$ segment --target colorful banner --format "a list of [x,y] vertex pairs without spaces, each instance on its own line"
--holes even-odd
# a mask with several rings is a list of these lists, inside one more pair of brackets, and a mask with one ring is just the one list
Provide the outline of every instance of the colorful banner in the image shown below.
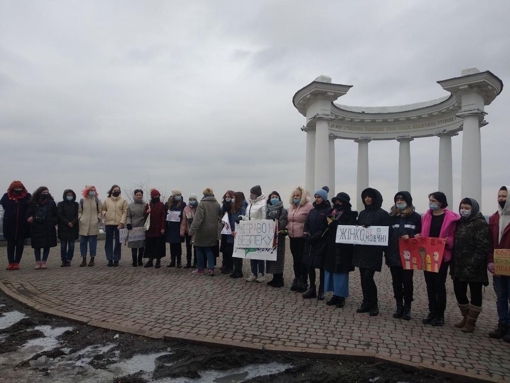
[[338,225],[336,235],[336,243],[378,246],[388,246],[388,236],[389,228],[386,226],[371,226],[367,228],[361,226],[347,225]]
[[277,240],[278,236],[276,235],[278,228],[277,222],[270,220],[247,220],[235,225],[234,244],[234,250],[233,257],[260,260],[268,260],[275,261],[277,257]]
[[494,249],[494,257],[495,275],[510,276],[510,249]]
[[146,239],[144,227],[136,227],[129,231],[128,229],[119,229],[119,239],[120,243],[124,243],[125,244],[129,242],[144,240]]
[[419,238],[411,238],[407,240],[399,239],[399,246],[402,265],[404,270],[421,270],[438,273],[443,259],[444,250],[446,244],[444,239],[438,238],[421,237]]

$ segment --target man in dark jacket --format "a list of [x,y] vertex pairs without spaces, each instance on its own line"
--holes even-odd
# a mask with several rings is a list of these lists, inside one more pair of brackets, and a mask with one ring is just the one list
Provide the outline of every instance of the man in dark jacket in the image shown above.
[[63,194],[63,201],[59,202],[57,206],[58,230],[58,237],[61,243],[61,260],[62,262],[61,267],[67,267],[71,266],[71,262],[74,254],[75,242],[79,237],[78,213],[79,209],[79,205],[76,201],[76,195],[74,191],[70,189],[66,189]]
[[[386,248],[382,246],[362,245],[354,245],[353,265],[359,268],[360,272],[363,297],[363,301],[360,307],[357,311],[359,313],[364,313],[368,312],[370,316],[375,316],[379,314],[377,292],[377,287],[374,280],[374,275],[376,271],[381,271],[383,253]],[[372,188],[368,188],[363,191],[361,195],[365,208],[359,215],[357,222],[358,226],[368,227],[373,226],[390,226],[390,218],[387,212],[381,208],[383,200],[382,196],[378,190]]]

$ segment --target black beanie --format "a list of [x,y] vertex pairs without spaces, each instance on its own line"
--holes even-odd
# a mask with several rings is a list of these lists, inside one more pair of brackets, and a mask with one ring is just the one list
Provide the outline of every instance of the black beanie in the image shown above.
[[410,193],[406,191],[401,191],[397,193],[396,194],[394,197],[394,201],[396,204],[396,200],[399,199],[399,198],[404,200],[408,206],[413,206],[413,201],[412,197]]
[[256,185],[250,189],[250,194],[253,194],[257,196],[258,197],[262,195],[262,191],[260,185]]
[[441,205],[440,207],[443,209],[447,207],[448,206],[447,199],[446,195],[442,192],[439,191],[429,194],[429,198],[432,197],[438,201]]

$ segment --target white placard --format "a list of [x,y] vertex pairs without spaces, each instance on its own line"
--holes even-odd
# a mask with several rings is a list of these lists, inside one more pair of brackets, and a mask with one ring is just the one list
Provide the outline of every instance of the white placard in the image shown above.
[[119,242],[121,243],[125,243],[137,241],[144,240],[146,239],[144,227],[136,227],[129,231],[128,229],[119,229]]
[[231,235],[232,233],[232,232],[229,219],[228,217],[228,213],[225,213],[225,214],[222,219],[223,225],[223,227],[221,233],[223,235]]
[[166,221],[173,222],[179,222],[181,221],[180,214],[181,216],[181,211],[178,211],[168,210],[167,213]]
[[235,229],[234,250],[233,257],[250,259],[275,261],[277,257],[277,236],[275,236],[277,229],[277,225],[275,221],[269,220],[247,220],[235,225]]
[[347,225],[338,225],[336,235],[336,243],[364,245],[379,246],[388,246],[389,228],[386,226],[371,226],[367,228],[361,226]]

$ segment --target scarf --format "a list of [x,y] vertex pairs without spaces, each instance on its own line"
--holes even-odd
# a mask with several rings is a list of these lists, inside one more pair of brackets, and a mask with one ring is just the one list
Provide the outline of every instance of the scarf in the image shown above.
[[280,214],[280,209],[283,208],[283,203],[284,202],[280,201],[274,205],[270,204],[267,205],[267,218],[272,219],[278,219]]

